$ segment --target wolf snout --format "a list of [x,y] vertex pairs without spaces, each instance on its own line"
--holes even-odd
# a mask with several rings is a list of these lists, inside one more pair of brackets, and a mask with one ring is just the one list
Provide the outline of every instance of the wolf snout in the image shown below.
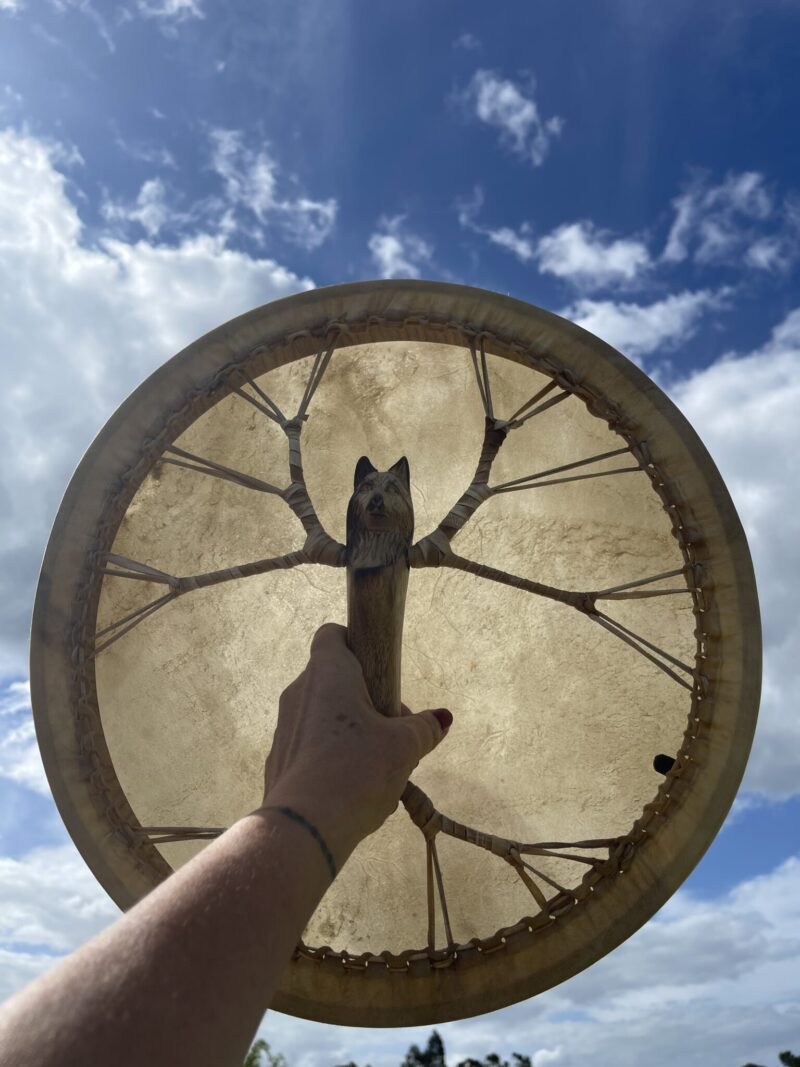
[[384,507],[384,502],[382,494],[378,493],[374,493],[367,504],[367,510],[370,512],[383,511]]

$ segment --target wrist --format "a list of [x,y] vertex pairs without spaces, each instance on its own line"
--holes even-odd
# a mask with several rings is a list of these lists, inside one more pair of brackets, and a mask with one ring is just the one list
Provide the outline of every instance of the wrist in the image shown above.
[[304,783],[298,788],[290,782],[283,782],[276,785],[265,794],[262,804],[256,812],[292,823],[317,850],[331,881],[341,869],[358,842],[347,830],[349,821],[335,797],[317,797]]
[[323,835],[313,823],[294,808],[284,804],[271,804],[265,803],[260,810],[265,813],[275,813],[290,820],[306,831],[318,846],[329,872],[331,882],[337,877],[338,869],[332,853]]

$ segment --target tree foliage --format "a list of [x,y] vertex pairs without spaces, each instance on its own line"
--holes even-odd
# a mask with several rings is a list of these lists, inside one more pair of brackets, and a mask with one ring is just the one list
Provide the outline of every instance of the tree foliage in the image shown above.
[[[444,1042],[436,1030],[433,1030],[424,1049],[415,1044],[409,1048],[400,1067],[446,1067]],[[242,1067],[289,1067],[282,1053],[273,1053],[268,1043],[260,1038],[250,1049]],[[532,1067],[532,1059],[528,1056],[514,1051],[510,1061],[503,1059],[496,1053],[488,1053],[484,1059],[468,1058],[459,1062],[455,1067]],[[778,1058],[782,1067],[800,1067],[800,1056],[787,1050],[779,1053]],[[358,1067],[354,1062],[350,1062],[339,1067]],[[760,1067],[760,1065],[749,1063],[743,1067]]]
[[434,1030],[429,1039],[425,1050],[421,1051],[417,1045],[412,1045],[409,1049],[401,1067],[445,1067],[445,1053],[444,1044],[438,1032]]
[[512,1062],[503,1059],[495,1053],[490,1053],[482,1060],[477,1060],[471,1057],[458,1063],[457,1067],[532,1067],[532,1062],[529,1056],[515,1052],[512,1055]]
[[[779,1053],[778,1058],[783,1067],[800,1067],[800,1055],[794,1054],[788,1050]],[[745,1065],[745,1067],[760,1067],[760,1065],[750,1063]]]
[[251,1047],[244,1060],[243,1067],[288,1067],[287,1061],[282,1053],[273,1053],[268,1043],[262,1039],[258,1039]]
[[[412,1045],[408,1051],[401,1067],[445,1067],[445,1046],[439,1034],[434,1029],[423,1052],[417,1045]],[[490,1053],[482,1061],[471,1057],[465,1060],[460,1061],[457,1067],[532,1067],[530,1057],[517,1053],[513,1053],[511,1063],[503,1059],[495,1053]]]

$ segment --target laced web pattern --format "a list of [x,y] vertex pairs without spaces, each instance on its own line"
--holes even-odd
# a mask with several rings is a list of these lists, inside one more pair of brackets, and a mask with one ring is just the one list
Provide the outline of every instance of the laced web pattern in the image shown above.
[[[483,442],[473,479],[433,532],[412,545],[409,562],[412,568],[448,567],[546,598],[579,612],[633,650],[691,695],[691,708],[682,745],[674,761],[660,756],[665,777],[657,795],[625,835],[591,840],[520,842],[472,828],[442,813],[419,787],[409,781],[401,799],[409,817],[421,832],[426,853],[427,941],[425,949],[355,955],[300,943],[296,953],[300,958],[355,971],[377,968],[414,974],[475,960],[504,949],[515,936],[544,929],[588,901],[598,883],[623,873],[634,860],[637,845],[654,831],[689,785],[700,764],[710,708],[703,620],[710,591],[704,587],[704,570],[665,477],[651,459],[645,442],[637,440],[609,403],[549,358],[524,349],[525,362],[548,377],[548,382],[507,418],[495,411],[485,348],[523,348],[512,341],[459,324],[462,343],[468,348],[485,419]],[[539,490],[568,482],[622,476],[646,477],[668,513],[684,565],[608,588],[574,591],[557,588],[461,557],[450,545],[478,509],[495,495]],[[247,357],[264,354],[263,348],[220,372],[212,387],[224,381],[232,393],[281,428],[287,441],[288,483],[280,487],[174,445],[167,424],[161,438],[150,442],[149,457],[185,470],[188,477],[202,476],[226,480],[251,491],[279,496],[301,523],[306,538],[293,552],[200,574],[174,575],[102,549],[94,557],[95,608],[100,582],[106,579],[149,582],[165,590],[158,596],[76,644],[76,680],[85,700],[87,687],[86,673],[96,656],[178,598],[205,587],[299,566],[345,567],[345,547],[327,534],[315,510],[304,479],[301,439],[312,401],[337,347],[354,327],[336,322],[324,327],[297,412],[289,417],[246,371]],[[514,870],[536,906],[531,915],[489,937],[458,945],[453,936],[436,840],[441,833],[487,851]],[[531,420],[575,395],[625,441],[620,447],[491,485],[493,462],[506,438]],[[685,662],[641,636],[610,614],[616,601],[666,596],[689,597],[696,620],[697,653],[694,665]],[[140,826],[130,810],[123,813],[91,752],[90,732],[81,742],[95,783],[95,794],[115,832],[146,861],[160,844],[210,840],[224,832],[225,826]],[[579,886],[567,887],[536,865],[540,858],[567,860],[585,867]],[[423,322],[416,316],[399,325],[412,327],[453,332],[454,323]],[[616,465],[596,468],[611,459]]]

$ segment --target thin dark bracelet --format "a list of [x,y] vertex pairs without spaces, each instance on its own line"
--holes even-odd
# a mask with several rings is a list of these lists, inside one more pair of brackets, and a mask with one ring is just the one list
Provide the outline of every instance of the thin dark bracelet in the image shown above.
[[281,805],[272,805],[261,808],[265,811],[276,811],[291,819],[306,829],[319,846],[330,872],[332,881],[337,877],[337,868],[331,852],[319,830],[306,818],[290,807]]

